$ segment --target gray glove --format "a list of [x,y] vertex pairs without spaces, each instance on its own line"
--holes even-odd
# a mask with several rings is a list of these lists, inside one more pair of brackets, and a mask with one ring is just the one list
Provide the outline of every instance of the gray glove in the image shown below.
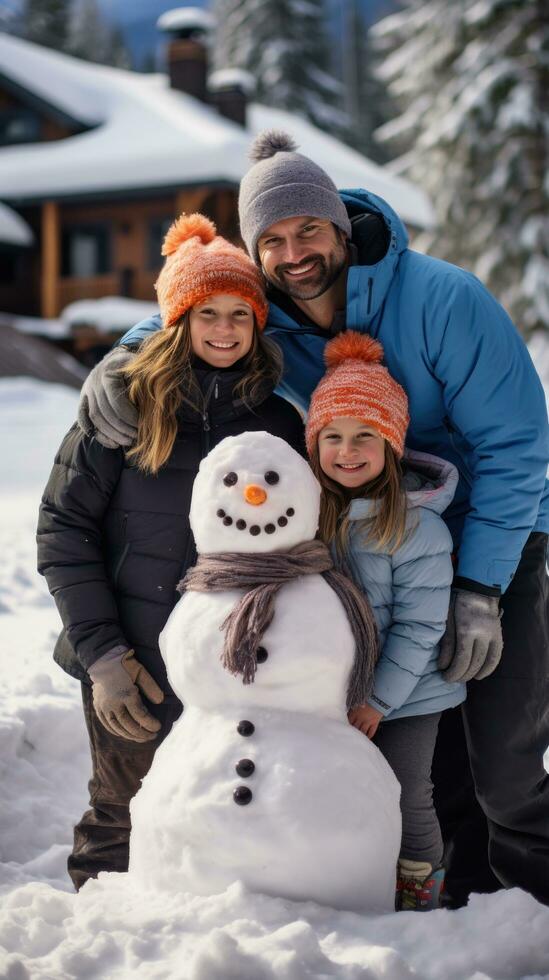
[[132,741],[143,742],[154,739],[161,727],[160,723],[146,708],[139,694],[138,687],[153,704],[160,704],[164,698],[163,692],[145,668],[135,658],[133,650],[120,651],[116,649],[102,656],[88,670],[93,685],[92,690],[93,704],[97,715],[103,726],[112,734]]
[[83,385],[78,411],[78,424],[87,436],[95,436],[100,443],[107,448],[129,447],[137,440],[138,413],[136,407],[128,400],[125,380],[121,370],[131,362],[135,354],[123,347],[118,347],[109,352],[92,370]]
[[452,590],[446,631],[442,639],[438,664],[444,678],[447,682],[478,680],[482,680],[493,672],[501,659],[503,644],[498,597],[485,595],[457,588]]

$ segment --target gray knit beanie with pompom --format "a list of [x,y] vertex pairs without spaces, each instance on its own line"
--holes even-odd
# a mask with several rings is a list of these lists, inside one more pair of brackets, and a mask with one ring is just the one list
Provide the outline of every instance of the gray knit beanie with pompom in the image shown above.
[[258,263],[257,241],[265,230],[282,219],[299,216],[311,216],[330,220],[350,238],[351,227],[347,212],[334,183],[324,170],[307,157],[296,152],[297,147],[291,136],[281,131],[267,130],[257,136],[252,146],[250,154],[253,165],[243,178],[240,186],[239,213],[241,234],[251,257]]

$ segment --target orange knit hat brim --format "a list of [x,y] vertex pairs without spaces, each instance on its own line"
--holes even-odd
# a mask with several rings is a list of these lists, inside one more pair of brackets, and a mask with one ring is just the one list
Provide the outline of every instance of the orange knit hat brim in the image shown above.
[[329,368],[312,394],[306,426],[306,442],[309,455],[313,454],[320,431],[336,417],[357,418],[377,431],[393,448],[399,459],[403,454],[405,436],[409,422],[408,401],[405,391],[391,376],[381,362],[383,358],[383,348],[379,341],[355,331],[345,331],[325,346],[325,360]]
[[244,251],[216,234],[215,225],[206,216],[196,213],[189,215],[181,215],[172,225],[166,235],[162,250],[166,260],[155,285],[164,327],[174,326],[187,311],[210,296],[221,293],[237,296],[249,303],[254,312],[258,327],[261,331],[266,324],[268,309],[262,277],[258,269]]

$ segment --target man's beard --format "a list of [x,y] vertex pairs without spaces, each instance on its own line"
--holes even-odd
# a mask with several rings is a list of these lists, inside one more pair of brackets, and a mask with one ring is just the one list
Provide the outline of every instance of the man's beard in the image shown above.
[[[311,254],[298,263],[282,263],[276,267],[272,275],[267,277],[272,284],[286,294],[294,299],[311,300],[323,295],[336,281],[346,266],[347,262],[347,249],[342,245],[328,256],[317,254]],[[315,263],[309,274],[301,280],[294,282],[290,276],[284,274],[286,269],[297,269],[308,265],[313,262]]]

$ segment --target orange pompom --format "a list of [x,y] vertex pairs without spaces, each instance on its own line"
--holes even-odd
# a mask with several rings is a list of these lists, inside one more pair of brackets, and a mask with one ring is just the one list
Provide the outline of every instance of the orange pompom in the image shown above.
[[216,237],[216,226],[210,219],[199,213],[183,214],[171,225],[165,237],[162,248],[162,255],[167,256],[173,254],[182,243],[194,237],[199,238],[202,244],[208,244]]
[[355,331],[349,330],[343,332],[327,343],[324,354],[325,361],[328,368],[333,368],[348,360],[358,360],[371,364],[381,363],[384,353],[381,343],[368,335],[359,333]]

